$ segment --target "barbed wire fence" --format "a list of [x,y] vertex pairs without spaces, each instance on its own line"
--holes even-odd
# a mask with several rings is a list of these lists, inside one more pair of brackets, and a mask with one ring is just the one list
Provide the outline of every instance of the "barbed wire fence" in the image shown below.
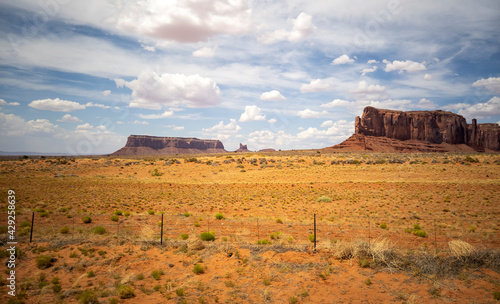
[[[338,242],[360,240],[369,243],[377,239],[386,238],[402,249],[422,249],[438,253],[447,252],[449,241],[459,239],[481,248],[494,249],[500,248],[500,240],[498,230],[499,221],[495,219],[451,217],[438,217],[430,218],[390,216],[384,217],[373,217],[349,215],[332,218],[315,218],[315,214],[308,214],[300,221],[288,221],[286,216],[269,218],[257,217],[216,219],[214,215],[200,214],[133,214],[128,216],[107,214],[65,214],[57,212],[42,215],[35,212],[18,215],[16,223],[16,240],[20,243],[29,243],[34,244],[57,241],[61,244],[69,244],[82,241],[87,242],[106,240],[109,244],[142,243],[162,245],[174,240],[189,242],[200,237],[202,232],[213,232],[216,238],[215,242],[227,243],[237,245],[262,244],[278,244],[289,247],[323,249],[329,248]],[[8,234],[2,234],[1,241],[6,244]],[[85,216],[92,218],[90,223],[82,222]],[[4,211],[3,219],[8,217]]]

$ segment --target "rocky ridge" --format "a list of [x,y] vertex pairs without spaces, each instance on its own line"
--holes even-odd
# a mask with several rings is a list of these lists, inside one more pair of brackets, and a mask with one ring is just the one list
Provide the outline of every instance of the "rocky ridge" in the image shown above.
[[130,135],[125,146],[117,151],[111,154],[116,156],[141,155],[156,155],[179,154],[189,154],[212,153],[223,153],[227,152],[224,148],[223,144],[218,140],[205,140],[194,138],[166,137],[162,137],[142,135]]

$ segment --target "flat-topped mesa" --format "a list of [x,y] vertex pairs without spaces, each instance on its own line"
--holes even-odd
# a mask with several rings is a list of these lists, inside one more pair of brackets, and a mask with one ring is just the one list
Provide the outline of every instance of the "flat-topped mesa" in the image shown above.
[[240,143],[240,147],[234,152],[250,152],[247,147],[247,145],[244,145]]
[[434,111],[410,111],[406,112],[365,107],[362,116],[355,119],[355,134],[342,143],[331,148],[337,150],[370,150],[384,152],[447,152],[500,151],[500,126],[496,124],[477,124],[476,118],[472,120],[472,124],[467,124],[463,116],[450,112],[438,110]]
[[438,144],[444,143],[453,144],[467,144],[469,140],[468,127],[465,118],[457,114],[440,110],[434,111],[411,111],[407,112],[379,109],[371,107],[366,107],[361,118],[356,116],[355,133],[371,136],[392,138],[400,140],[416,140],[425,141]]
[[111,155],[148,155],[171,154],[188,154],[211,153],[223,153],[227,152],[224,148],[223,144],[218,140],[203,140],[195,138],[163,137],[140,135],[130,135],[125,146]]

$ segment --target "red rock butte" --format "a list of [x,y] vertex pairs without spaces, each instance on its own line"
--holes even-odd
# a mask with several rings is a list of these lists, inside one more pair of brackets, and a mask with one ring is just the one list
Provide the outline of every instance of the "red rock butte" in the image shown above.
[[392,152],[500,152],[500,125],[491,123],[477,124],[476,118],[472,120],[472,124],[468,124],[463,116],[450,112],[438,110],[434,111],[410,111],[406,112],[381,109],[366,106],[361,117],[356,117],[355,124],[355,134],[340,144],[326,149],[328,150]]
[[218,140],[205,140],[194,138],[166,137],[161,137],[141,135],[130,135],[125,146],[112,154],[114,156],[148,155],[196,154],[205,153],[223,153],[227,152],[224,148],[223,144]]

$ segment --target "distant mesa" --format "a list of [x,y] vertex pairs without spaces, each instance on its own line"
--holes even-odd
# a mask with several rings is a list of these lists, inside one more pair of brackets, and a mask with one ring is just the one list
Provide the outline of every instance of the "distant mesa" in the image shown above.
[[262,149],[257,152],[276,152],[276,150],[271,148],[266,148],[268,149]]
[[117,156],[148,155],[196,154],[205,153],[223,153],[227,152],[224,148],[223,144],[218,140],[205,140],[194,138],[166,137],[161,137],[141,135],[130,135],[125,146],[110,155]]
[[234,152],[250,152],[247,147],[247,145],[244,145],[240,143],[240,145],[239,149],[238,149]]
[[355,133],[345,141],[326,150],[349,151],[401,152],[491,152],[500,151],[500,126],[495,123],[477,124],[476,118],[472,120],[472,124],[468,124],[463,116],[450,112],[438,110],[434,111],[407,111],[409,112],[379,109],[372,107],[365,107],[362,116],[355,119]]

